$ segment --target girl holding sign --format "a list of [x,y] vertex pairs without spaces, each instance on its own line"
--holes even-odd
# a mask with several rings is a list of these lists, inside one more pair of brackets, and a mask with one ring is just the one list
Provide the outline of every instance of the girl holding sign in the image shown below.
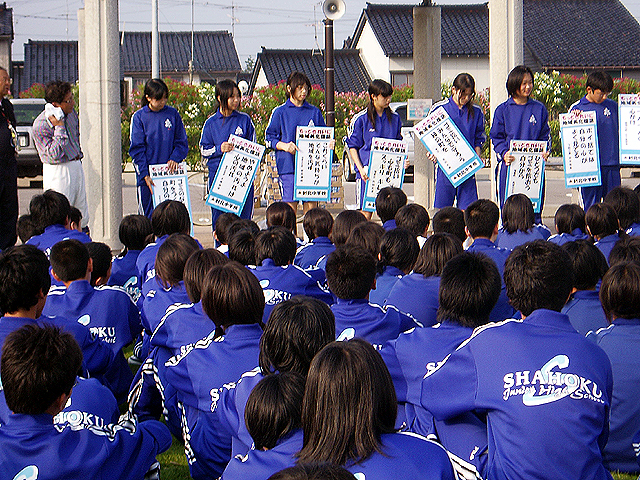
[[[228,141],[231,134],[255,142],[255,129],[251,119],[247,114],[239,111],[241,100],[241,95],[238,85],[232,80],[222,80],[216,84],[215,95],[219,105],[219,109],[215,114],[208,118],[203,127],[200,142],[200,149],[203,157],[207,160],[208,174],[208,189],[210,189],[224,153],[233,151],[233,144]],[[252,184],[249,190],[245,204],[240,214],[242,219],[250,219],[253,212],[254,189]],[[215,232],[216,219],[224,212],[212,207],[212,228]]]
[[392,86],[386,81],[379,79],[374,79],[368,87],[369,103],[367,109],[360,112],[353,117],[350,127],[351,132],[346,142],[352,160],[357,169],[356,176],[356,200],[362,212],[369,220],[373,212],[362,211],[366,182],[369,178],[366,169],[369,163],[372,137],[402,140],[401,128],[402,122],[398,114],[392,111],[389,107],[393,90]]

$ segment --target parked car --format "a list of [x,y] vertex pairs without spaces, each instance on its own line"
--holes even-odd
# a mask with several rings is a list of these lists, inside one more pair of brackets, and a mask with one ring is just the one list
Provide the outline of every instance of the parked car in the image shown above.
[[44,110],[45,104],[45,100],[41,98],[27,98],[25,99],[10,99],[13,105],[17,124],[17,132],[20,149],[17,159],[18,171],[18,177],[34,177],[42,174],[42,165],[32,135],[32,124],[36,117]]

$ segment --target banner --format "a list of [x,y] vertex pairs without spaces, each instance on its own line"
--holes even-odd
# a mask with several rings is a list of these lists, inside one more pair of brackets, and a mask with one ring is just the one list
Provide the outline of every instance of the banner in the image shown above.
[[596,113],[592,111],[574,112],[559,115],[560,129],[560,134],[562,145],[564,170],[565,174],[565,186],[569,188],[595,186],[601,185],[601,178],[596,119]]
[[298,126],[296,133],[296,145],[298,149],[295,156],[294,195],[294,200],[311,201],[329,201],[330,199],[332,149],[330,145],[334,135],[334,127],[312,127]]
[[372,140],[368,170],[367,174],[369,178],[366,182],[365,187],[365,193],[363,203],[363,211],[375,212],[375,201],[378,193],[382,188],[390,186],[398,188],[402,188],[404,177],[404,167],[407,156],[407,145],[405,141],[399,140],[373,137]]

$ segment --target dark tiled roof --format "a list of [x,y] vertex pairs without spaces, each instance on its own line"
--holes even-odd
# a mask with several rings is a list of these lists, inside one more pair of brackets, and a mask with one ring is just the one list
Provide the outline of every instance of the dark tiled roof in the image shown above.
[[13,9],[7,7],[5,2],[0,4],[0,36],[8,36],[12,39],[14,38],[13,19]]
[[[258,54],[251,83],[251,91],[255,85],[260,68],[264,71],[269,84],[275,84],[286,79],[291,72],[296,71],[304,72],[309,78],[312,84],[324,85],[324,57],[321,51],[304,50],[264,49]],[[354,49],[336,49],[334,51],[335,89],[339,92],[361,92],[367,89],[370,78],[359,55],[359,51]]]
[[24,67],[20,87],[21,91],[29,87],[35,83],[45,83],[55,80],[60,80],[75,83],[78,79],[78,45],[77,41],[35,41],[30,39],[24,46]]

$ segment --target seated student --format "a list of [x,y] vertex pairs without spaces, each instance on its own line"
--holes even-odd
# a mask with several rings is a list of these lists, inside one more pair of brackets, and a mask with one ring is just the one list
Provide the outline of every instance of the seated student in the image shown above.
[[420,251],[412,272],[397,281],[387,297],[385,306],[392,306],[401,312],[409,314],[419,323],[425,327],[432,326],[437,323],[437,312],[439,304],[438,295],[440,284],[440,277],[445,265],[449,260],[462,252],[462,244],[456,236],[446,233],[436,233],[429,237]]
[[573,286],[570,298],[564,306],[561,311],[568,316],[573,327],[584,336],[591,331],[596,331],[609,325],[601,305],[598,292],[596,288],[609,267],[601,251],[587,240],[578,240],[563,245],[564,250],[568,253],[572,261],[573,275]]
[[252,448],[244,455],[239,455],[232,458],[221,476],[221,480],[263,480],[272,474],[295,463],[297,452],[302,448],[301,410],[306,378],[294,372],[285,372],[277,375],[269,375],[258,382],[248,397],[244,416],[248,432],[253,440]]
[[17,225],[17,234],[22,244],[26,244],[29,239],[34,236],[43,233],[37,227],[35,223],[34,223],[30,214],[23,214],[18,218]]
[[578,204],[563,204],[556,211],[554,218],[555,230],[558,233],[549,237],[547,240],[560,246],[576,240],[587,240],[590,236],[586,233],[585,212]]
[[[346,243],[353,230],[360,224],[368,222],[367,218],[358,210],[344,210],[336,216],[330,238],[336,248]],[[317,262],[317,267],[323,270],[326,268],[327,255],[325,255]]]
[[472,335],[475,328],[488,323],[490,314],[500,294],[501,280],[494,262],[484,255],[465,252],[451,259],[443,269],[439,294],[438,325],[432,328],[414,329],[387,343],[380,352],[392,376],[399,405],[405,412],[408,430],[426,436],[436,433],[445,448],[460,458],[471,462],[481,474],[486,466],[487,433],[485,423],[470,412],[448,422],[434,422],[432,415],[420,405],[421,386],[422,378],[436,367],[447,356]]
[[[215,330],[197,342],[184,346],[165,362],[167,380],[177,392],[182,411],[182,431],[191,476],[195,479],[216,477],[220,475],[230,458],[231,444],[221,445],[217,442],[219,435],[217,425],[206,422],[206,432],[201,431],[201,418],[211,410],[212,390],[240,378],[241,374],[253,368],[258,362],[260,336],[262,332],[262,318],[264,307],[264,297],[259,282],[251,272],[234,262],[214,266],[206,275],[201,293],[203,311],[215,325]],[[203,447],[208,447],[206,456],[201,454]]]
[[621,263],[635,262],[640,264],[640,238],[636,238],[635,236],[628,236],[623,238],[617,242],[611,251],[609,257],[610,267]]
[[379,348],[387,341],[398,337],[400,333],[417,326],[416,322],[406,314],[402,314],[392,307],[385,309],[379,305],[369,304],[369,293],[375,285],[376,265],[375,259],[363,248],[345,246],[338,248],[329,255],[327,262],[327,282],[332,294],[337,298],[336,303],[330,307],[335,316],[336,334],[341,341],[356,337],[363,338]]
[[634,435],[640,428],[640,405],[637,400],[640,394],[640,265],[633,263],[613,265],[604,276],[600,290],[600,298],[607,318],[611,324],[608,328],[589,332],[586,336],[606,352],[612,366],[614,382],[610,408],[609,437],[604,450],[604,462],[606,469],[637,474],[640,470],[635,458],[632,440]]
[[382,238],[386,231],[381,225],[371,221],[367,221],[354,227],[344,245],[349,246],[361,247],[368,251],[376,260],[380,255],[380,249]]
[[304,434],[303,446],[298,456],[299,463],[328,462],[343,466],[360,478],[375,480],[398,478],[453,479],[454,473],[446,451],[436,443],[414,434],[395,433],[397,402],[391,377],[380,355],[366,342],[360,338],[344,342],[335,342],[328,345],[316,355],[311,363],[302,406],[302,426]]
[[303,219],[303,228],[309,240],[309,242],[298,249],[293,263],[304,269],[311,267],[315,267],[321,257],[327,255],[333,251],[335,247],[331,241],[330,237],[333,226],[333,218],[330,212],[323,208],[315,207],[306,212]]
[[465,228],[464,212],[456,207],[445,207],[441,209],[434,215],[432,225],[433,233],[450,233],[457,237],[463,244],[467,239]]
[[91,274],[90,283],[93,287],[107,285],[111,274],[112,264],[112,257],[110,247],[104,243],[98,242],[91,242],[86,245],[92,260],[93,268]]
[[617,214],[621,230],[632,236],[636,236],[640,235],[640,200],[635,192],[631,188],[619,186],[612,189],[605,197],[603,202],[612,206]]
[[397,281],[406,275],[412,270],[419,253],[420,248],[416,239],[409,231],[400,228],[396,228],[385,233],[381,240],[378,268],[378,274],[376,278],[376,288],[372,290],[369,296],[369,301],[374,304],[384,305],[391,290]]
[[617,216],[613,207],[605,203],[596,203],[590,207],[585,216],[585,220],[587,225],[587,232],[592,236],[595,241],[595,245],[603,254],[608,261],[609,255],[616,242],[627,234],[621,232]]
[[354,475],[342,467],[329,463],[313,463],[309,464],[298,465],[284,469],[270,476],[267,480],[355,480]]
[[540,239],[545,240],[549,239],[550,233],[548,228],[541,224],[535,224],[535,215],[531,201],[525,194],[515,194],[507,198],[505,202],[501,213],[502,219],[502,227],[499,231],[495,242],[498,247],[505,248],[511,250],[518,246],[527,242]]
[[82,221],[82,215],[81,211],[77,208],[72,205],[69,212],[69,229],[78,231],[82,233],[81,219]]
[[420,247],[421,248],[426,240],[428,230],[430,223],[430,218],[428,212],[423,206],[416,203],[408,204],[399,209],[394,218],[396,222],[397,227],[405,229],[409,231],[416,237]]
[[[468,206],[464,213],[466,232],[473,242],[467,251],[474,253],[483,253],[494,261],[502,278],[506,260],[510,253],[508,249],[498,247],[494,242],[498,232],[499,211],[497,205],[490,200],[480,199]],[[501,295],[490,317],[491,321],[500,321],[509,318],[513,318],[517,313],[508,301],[503,279]]]
[[407,204],[407,198],[405,193],[400,188],[390,187],[383,187],[378,193],[376,197],[376,212],[382,223],[386,231],[396,228],[395,216],[399,209]]
[[265,323],[271,311],[275,305],[296,295],[305,295],[320,299],[328,304],[334,303],[330,293],[324,288],[324,271],[317,269],[311,269],[306,271],[292,264],[295,254],[295,239],[289,231],[282,227],[271,227],[259,233],[256,239],[255,255],[256,266],[249,266],[250,270],[258,279],[263,290],[265,299],[264,319]]
[[289,203],[283,202],[274,202],[268,206],[265,213],[266,217],[266,222],[267,228],[277,226],[281,226],[292,232],[295,238],[298,246],[302,246],[303,243],[298,239],[297,230],[296,213]]
[[227,254],[228,250],[228,240],[230,237],[228,233],[229,226],[241,218],[237,215],[229,212],[225,212],[220,214],[216,220],[215,227],[213,234],[216,247],[222,254]]
[[497,479],[532,477],[555,480],[580,478],[612,479],[602,462],[602,452],[608,436],[608,413],[611,405],[612,379],[611,365],[604,351],[575,331],[566,315],[559,313],[572,289],[571,259],[562,248],[549,242],[538,240],[516,248],[506,262],[504,274],[509,300],[525,317],[521,320],[512,320],[488,325],[475,331],[474,335],[425,376],[422,382],[421,404],[438,420],[446,420],[471,411],[486,412],[489,437],[486,478]]
[[134,427],[114,425],[99,426],[86,420],[79,421],[77,415],[70,421],[54,425],[53,419],[62,409],[72,394],[77,372],[82,362],[82,354],[73,336],[54,327],[39,328],[29,324],[9,335],[3,347],[0,372],[7,405],[14,413],[0,431],[3,456],[0,460],[0,477],[20,479],[95,478],[104,477],[137,480],[142,479],[155,462],[155,456],[171,447],[171,437],[166,427],[157,421],[141,422]]
[[229,249],[228,251],[229,259],[237,262],[245,266],[251,265],[255,265],[255,254],[256,234],[247,229],[242,229],[230,237],[229,242]]

